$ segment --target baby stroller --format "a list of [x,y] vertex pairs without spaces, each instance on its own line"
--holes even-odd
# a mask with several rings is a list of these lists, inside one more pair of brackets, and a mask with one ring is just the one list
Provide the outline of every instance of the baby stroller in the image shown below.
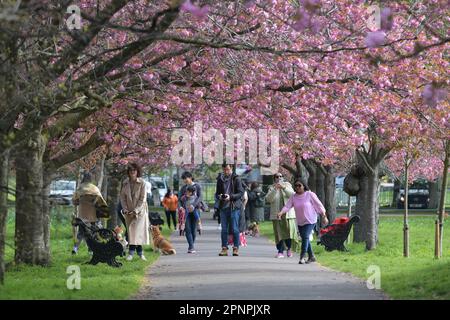
[[324,245],[326,251],[331,251],[335,250],[344,251],[348,251],[344,244],[350,232],[351,228],[353,224],[359,222],[360,217],[356,215],[350,218],[344,217],[338,218],[333,221],[333,223],[320,230],[320,238],[317,244],[320,245]]

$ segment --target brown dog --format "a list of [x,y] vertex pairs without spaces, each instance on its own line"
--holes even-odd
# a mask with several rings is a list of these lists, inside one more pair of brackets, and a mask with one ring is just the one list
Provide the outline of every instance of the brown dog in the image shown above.
[[158,226],[151,226],[152,236],[154,251],[156,251],[160,252],[164,255],[169,255],[176,254],[176,251],[168,240],[165,239],[161,234],[160,230]]
[[254,222],[249,226],[248,230],[251,236],[255,237],[259,237],[260,233],[258,224],[255,222]]

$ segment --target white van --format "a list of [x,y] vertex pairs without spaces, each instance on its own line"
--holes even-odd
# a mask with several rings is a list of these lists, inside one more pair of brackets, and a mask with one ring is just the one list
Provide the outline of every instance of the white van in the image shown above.
[[152,190],[156,188],[159,191],[160,201],[162,201],[164,197],[168,190],[168,184],[165,178],[161,177],[150,177],[150,179],[149,179],[152,185]]

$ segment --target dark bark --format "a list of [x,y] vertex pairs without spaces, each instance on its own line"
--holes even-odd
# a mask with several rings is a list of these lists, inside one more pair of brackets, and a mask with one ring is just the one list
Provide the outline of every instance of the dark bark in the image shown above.
[[361,189],[356,198],[355,214],[359,215],[361,219],[359,223],[354,225],[354,242],[366,242],[366,247],[369,251],[375,248],[378,240],[378,223],[379,209],[378,205],[379,185],[379,180],[377,172],[374,172],[377,174],[367,174],[360,178],[360,185]]
[[0,155],[0,284],[4,284],[5,265],[4,256],[5,251],[6,231],[7,211],[8,209],[7,204],[8,188],[9,166],[9,153],[5,153],[2,155]]
[[302,162],[302,163],[306,169],[309,175],[307,182],[310,190],[316,193],[317,189],[316,185],[317,183],[317,168],[314,163],[312,159],[308,159],[308,160],[303,159]]
[[359,179],[359,185],[360,189],[357,195],[355,213],[361,217],[360,222],[354,226],[354,242],[365,242],[367,251],[375,249],[378,241],[378,230],[379,208],[378,200],[380,189],[380,165],[390,150],[380,148],[375,142],[371,146],[368,151],[360,149],[357,152],[358,163],[357,167],[363,170],[363,174]]
[[396,208],[397,206],[397,200],[400,192],[401,186],[400,180],[396,179],[394,181],[393,196],[391,206],[392,207]]
[[51,233],[50,235],[51,229],[51,208],[49,199],[51,182],[55,176],[55,172],[49,172],[48,170],[44,170],[43,179],[43,191],[42,189],[43,196],[42,200],[43,204],[43,208],[42,212],[43,216],[43,226],[44,240],[45,252],[47,252],[49,256],[48,260],[51,264],[51,246],[50,241]]
[[292,181],[290,182],[294,183],[296,179],[301,179],[307,182],[309,178],[309,174],[307,169],[304,165],[304,160],[302,160],[298,155],[295,164],[295,166],[293,166],[286,164],[281,165],[292,174]]
[[361,219],[360,222],[354,225],[353,234],[353,242],[360,243],[365,241],[367,232],[367,225],[363,222],[368,219],[364,216],[368,214],[365,209],[365,205],[367,201],[368,194],[366,191],[368,188],[368,177],[366,175],[359,177],[359,191],[356,196],[355,211],[354,215],[359,215]]
[[429,208],[437,209],[439,204],[440,194],[440,188],[441,178],[438,179],[434,181],[429,181],[428,186],[429,184],[429,196],[430,200],[429,204]]
[[315,193],[316,193],[320,201],[324,204],[325,204],[325,175],[322,170],[321,171],[317,164],[315,165],[316,169],[315,168],[316,176],[316,189]]
[[35,130],[30,133],[30,137],[22,147],[16,157],[16,217],[15,240],[16,251],[15,252],[15,260],[16,264],[23,263],[47,266],[50,258],[45,245],[44,237],[43,196],[43,155],[45,150],[46,142],[42,135],[40,130]]
[[327,217],[330,222],[331,223],[336,217],[336,203],[335,199],[336,187],[335,175],[334,170],[330,167],[326,167],[325,182],[325,186],[324,190],[325,196],[325,201],[324,205],[327,213]]
[[108,181],[107,188],[107,201],[110,212],[110,217],[111,217],[108,221],[108,228],[112,229],[119,224],[119,222],[116,210],[119,202],[120,189],[121,185],[120,186],[121,179],[119,171],[117,165],[110,163],[106,164],[107,180]]

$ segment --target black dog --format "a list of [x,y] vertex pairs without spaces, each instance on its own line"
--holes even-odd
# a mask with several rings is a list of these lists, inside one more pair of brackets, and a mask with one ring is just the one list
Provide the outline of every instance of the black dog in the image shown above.
[[81,218],[76,218],[73,223],[74,226],[78,226],[82,231],[88,247],[94,254],[88,264],[96,265],[100,262],[106,263],[113,267],[121,267],[123,264],[115,260],[117,256],[122,256],[124,249],[123,245],[117,240],[114,232],[108,229],[101,229],[95,226],[89,226]]

